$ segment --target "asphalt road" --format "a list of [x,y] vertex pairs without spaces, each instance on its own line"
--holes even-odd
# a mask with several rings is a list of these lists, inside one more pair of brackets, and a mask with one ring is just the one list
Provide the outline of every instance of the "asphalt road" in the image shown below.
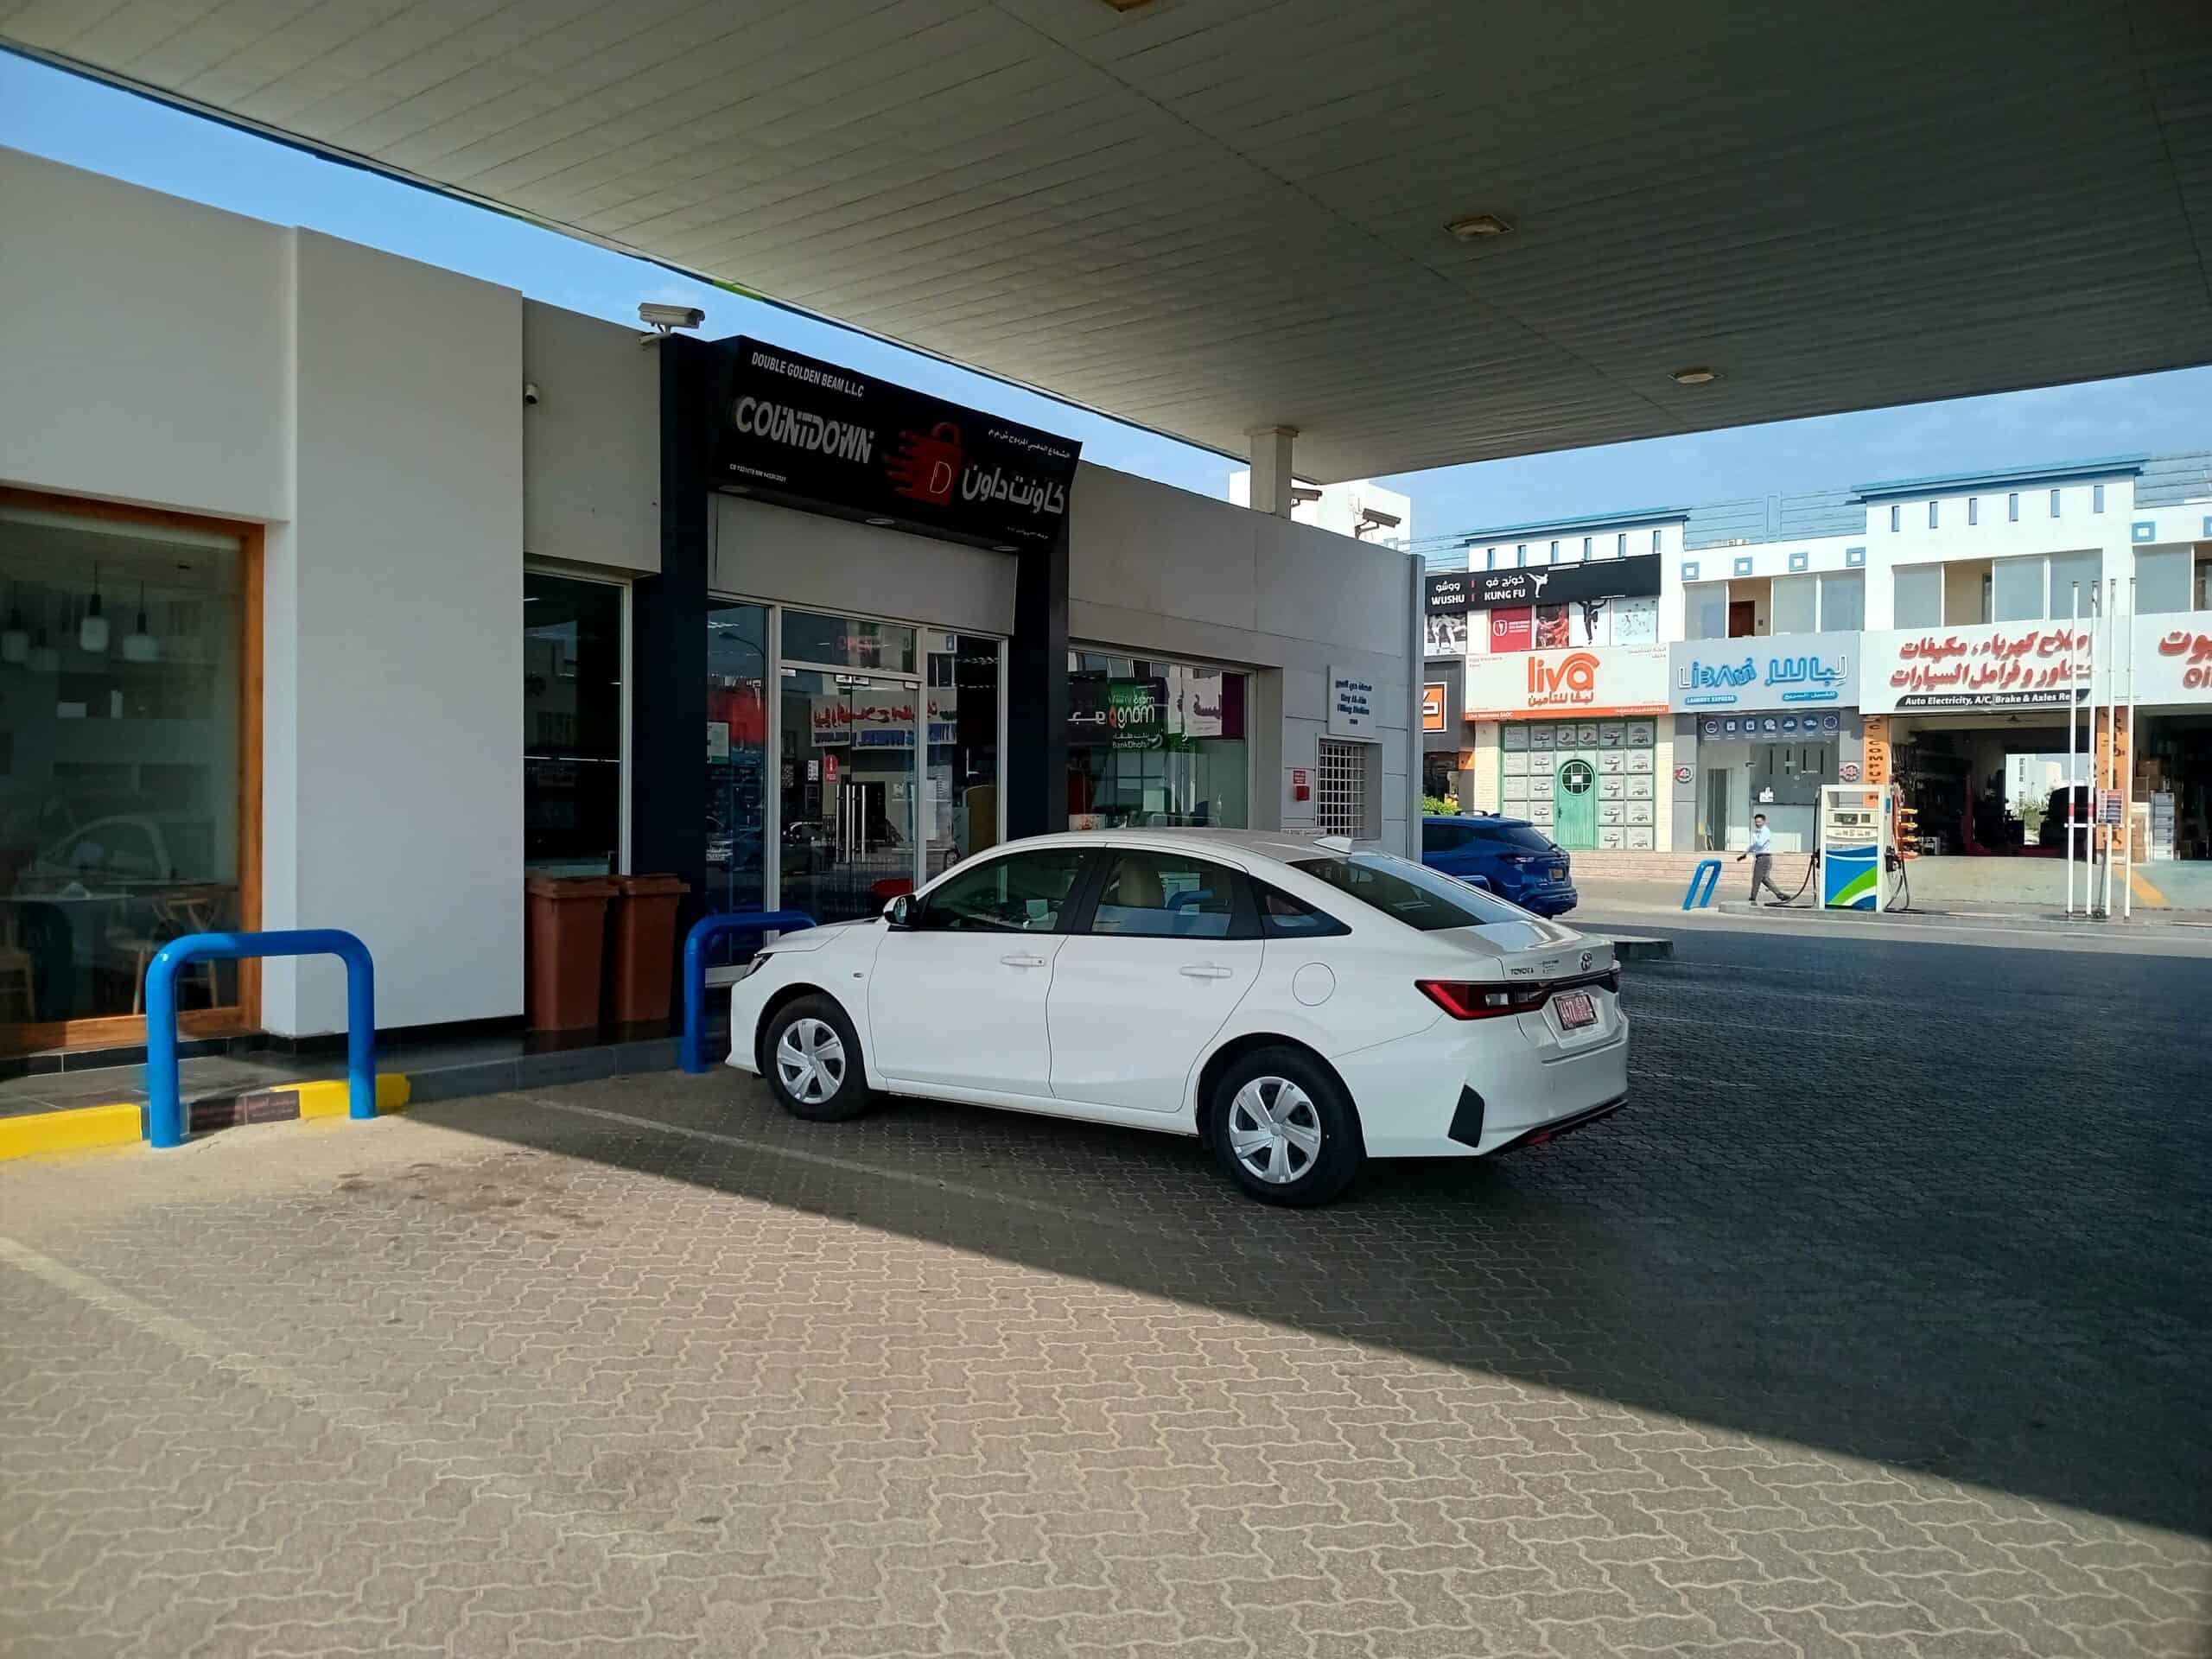
[[1243,1203],[1186,1142],[910,1103],[844,1127],[797,1124],[741,1079],[652,1077],[428,1108],[405,1120],[238,1129],[163,1158],[135,1153],[0,1168],[0,1651],[28,1655],[2203,1655],[2212,1650],[2212,1128],[2203,1106],[2212,965],[2200,958],[1806,934],[1807,923],[1685,931],[1676,961],[1633,969],[1634,1103],[1600,1128],[1492,1163],[1379,1166],[1332,1210],[1287,1214]]

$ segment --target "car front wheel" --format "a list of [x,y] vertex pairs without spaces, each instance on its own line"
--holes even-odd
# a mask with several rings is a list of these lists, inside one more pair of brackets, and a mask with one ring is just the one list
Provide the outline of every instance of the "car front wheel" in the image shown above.
[[1216,1156],[1224,1169],[1247,1193],[1265,1202],[1297,1206],[1324,1205],[1339,1195],[1356,1176],[1363,1157],[1356,1111],[1334,1077],[1308,1053],[1284,1046],[1256,1051],[1231,1065],[1216,1083],[1210,1102],[1211,1137]]
[[857,1037],[844,1011],[828,996],[815,995],[798,998],[776,1012],[763,1044],[766,1076],[779,1101],[791,1114],[810,1122],[836,1122],[855,1117],[871,1102]]

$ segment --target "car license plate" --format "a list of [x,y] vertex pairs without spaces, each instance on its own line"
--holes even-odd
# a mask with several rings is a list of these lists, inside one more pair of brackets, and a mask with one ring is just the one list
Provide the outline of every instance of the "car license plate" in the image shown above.
[[1564,879],[1566,872],[1564,866],[1553,866],[1550,869],[1550,879],[1555,881]]
[[1594,1000],[1588,992],[1573,991],[1560,994],[1554,1000],[1554,1007],[1557,1011],[1563,1028],[1572,1031],[1594,1024],[1597,1017]]

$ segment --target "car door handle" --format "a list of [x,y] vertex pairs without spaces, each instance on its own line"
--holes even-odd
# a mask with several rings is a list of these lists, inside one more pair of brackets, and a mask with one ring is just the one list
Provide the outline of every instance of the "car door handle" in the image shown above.
[[1046,965],[1046,959],[1039,956],[1027,954],[1010,954],[1001,957],[1001,961],[1006,965],[1020,968],[1033,968]]
[[1178,970],[1182,976],[1197,979],[1225,979],[1233,976],[1234,970],[1228,967],[1208,963],[1184,965]]

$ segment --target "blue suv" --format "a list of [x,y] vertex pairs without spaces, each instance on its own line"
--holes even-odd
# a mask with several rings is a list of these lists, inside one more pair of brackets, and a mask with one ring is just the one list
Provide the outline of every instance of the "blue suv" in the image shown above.
[[1485,887],[1501,898],[1542,917],[1556,917],[1574,908],[1580,898],[1569,877],[1570,856],[1546,835],[1524,819],[1495,816],[1429,817],[1423,819],[1422,862],[1446,875]]

